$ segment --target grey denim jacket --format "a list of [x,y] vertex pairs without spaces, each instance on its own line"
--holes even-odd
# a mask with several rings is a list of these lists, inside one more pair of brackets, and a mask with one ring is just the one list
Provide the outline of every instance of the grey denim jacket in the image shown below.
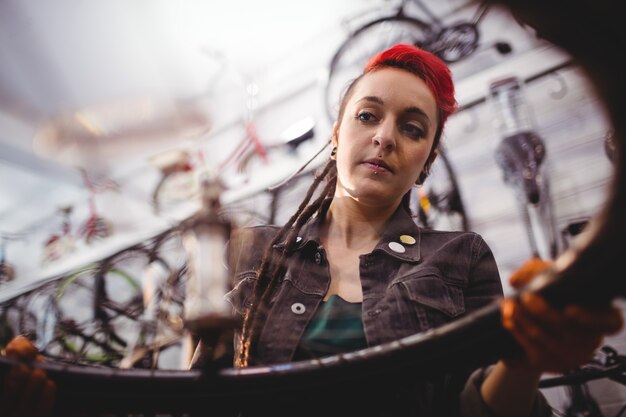
[[[419,228],[406,210],[400,207],[391,218],[381,239],[371,253],[360,256],[360,274],[363,294],[362,317],[367,345],[373,346],[389,342],[437,327],[483,307],[502,296],[502,286],[495,260],[490,249],[481,236],[473,232],[436,231]],[[295,249],[287,261],[287,272],[272,297],[270,310],[259,340],[255,364],[285,363],[292,360],[302,336],[329,288],[330,276],[325,250],[320,242],[321,219],[325,218],[323,210],[320,216],[311,220],[301,229]],[[417,382],[414,389],[408,390],[414,398],[408,401],[413,412],[403,407],[392,412],[384,411],[373,415],[457,416],[460,408],[471,410],[473,416],[492,416],[479,395],[479,386],[485,372],[477,372],[467,381],[472,369],[455,375],[443,375],[433,380]],[[231,245],[231,263],[234,267],[233,289],[226,297],[239,315],[249,306],[251,293],[266,246],[280,229],[274,226],[257,226],[243,229]],[[274,246],[277,251],[285,247],[283,242]]]

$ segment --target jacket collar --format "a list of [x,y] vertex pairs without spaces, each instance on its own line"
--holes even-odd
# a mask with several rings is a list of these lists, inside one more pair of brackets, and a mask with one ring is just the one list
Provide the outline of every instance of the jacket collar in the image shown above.
[[[400,205],[389,220],[382,237],[372,252],[380,251],[390,256],[403,261],[412,262],[419,262],[421,257],[420,246],[421,235],[419,228],[410,214]],[[312,246],[317,247],[321,246],[321,230],[325,216],[332,198],[328,198],[323,204],[318,216],[312,219],[303,226],[299,233],[294,251],[299,251],[308,246]],[[274,246],[278,248],[284,247],[285,241]]]

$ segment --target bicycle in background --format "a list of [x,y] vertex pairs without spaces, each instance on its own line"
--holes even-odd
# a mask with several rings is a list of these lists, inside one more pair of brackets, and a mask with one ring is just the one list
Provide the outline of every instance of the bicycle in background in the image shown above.
[[[348,82],[357,76],[365,65],[368,58],[396,43],[404,43],[411,44],[430,51],[449,64],[457,62],[472,55],[480,47],[480,36],[479,25],[489,8],[488,2],[481,2],[471,18],[450,24],[446,24],[428,8],[422,0],[402,0],[396,9],[390,14],[370,20],[351,31],[332,56],[323,88],[323,104],[330,121],[334,121],[337,111],[337,101]],[[511,52],[511,46],[505,42],[496,42],[494,46],[499,53],[504,54]],[[407,12],[409,5],[415,5],[426,16],[425,20]]]

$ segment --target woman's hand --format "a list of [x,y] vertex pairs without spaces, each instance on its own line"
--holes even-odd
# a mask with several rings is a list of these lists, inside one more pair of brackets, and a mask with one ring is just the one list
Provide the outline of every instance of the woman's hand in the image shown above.
[[[563,373],[579,367],[591,360],[595,351],[600,347],[605,336],[617,333],[624,325],[621,309],[611,306],[604,309],[593,309],[575,305],[567,305],[562,309],[553,308],[544,298],[533,292],[522,293],[519,301],[508,298],[503,300],[501,309],[503,326],[510,331],[525,352],[523,357],[505,360],[508,366],[535,370],[539,372],[548,372]],[[510,281],[511,287],[520,288],[530,282],[535,276],[551,267],[552,263],[533,257],[512,274]]]
[[[523,417],[541,412],[546,406],[543,397],[537,395],[540,377],[545,372],[564,373],[589,362],[605,336],[617,332],[622,328],[623,320],[621,311],[613,307],[600,310],[585,308],[575,305],[568,305],[561,309],[555,308],[535,292],[527,291],[522,294],[519,300],[512,298],[505,298],[501,305],[501,315],[503,327],[509,330],[522,349],[521,355],[500,360],[485,379],[481,387],[481,394],[485,402],[495,415]],[[552,266],[551,262],[533,258],[528,261],[512,274],[510,281],[512,287],[519,288],[527,284],[539,274]]]
[[17,336],[9,342],[3,353],[7,357],[21,362],[9,371],[4,379],[0,396],[0,417],[51,417],[54,402],[56,387],[53,381],[49,379],[43,369],[30,366],[34,361],[43,360],[36,347],[26,338],[22,336]]

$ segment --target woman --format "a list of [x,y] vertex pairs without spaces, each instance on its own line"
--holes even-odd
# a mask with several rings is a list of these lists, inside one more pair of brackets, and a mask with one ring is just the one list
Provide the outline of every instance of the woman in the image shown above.
[[[410,45],[397,45],[372,58],[361,75],[346,89],[332,133],[330,159],[297,211],[283,227],[264,226],[242,229],[233,239],[231,250],[235,284],[227,297],[244,322],[235,339],[235,365],[241,367],[319,357],[385,343],[439,326],[481,308],[502,296],[502,287],[493,254],[483,239],[475,233],[424,230],[417,227],[408,208],[411,188],[423,184],[435,159],[446,121],[455,108],[454,89],[449,68],[433,55]],[[344,415],[485,416],[549,416],[552,411],[536,387],[544,371],[565,371],[588,361],[604,335],[621,329],[621,315],[616,309],[598,312],[572,308],[556,311],[532,294],[519,301],[507,300],[503,305],[503,322],[524,348],[525,356],[503,360],[484,370],[463,369],[439,375],[416,375],[413,384],[379,395],[375,402],[367,398],[337,408],[311,393],[315,401],[305,404],[273,404],[271,409],[244,409],[243,415],[253,414],[330,415],[340,412]],[[513,285],[522,285],[548,265],[535,259],[522,267],[513,277]],[[40,382],[44,393],[54,389]]]
[[[409,45],[396,45],[372,58],[362,73],[346,90],[333,128],[329,161],[296,213],[282,228],[263,226],[243,230],[233,246],[236,284],[228,297],[243,320],[243,329],[237,340],[237,366],[246,366],[318,357],[384,343],[439,326],[478,309],[502,296],[501,282],[492,253],[482,238],[474,233],[433,231],[417,228],[408,207],[411,188],[423,184],[434,161],[447,118],[456,109],[451,71],[436,56]],[[621,316],[617,310],[599,313],[582,310],[557,312],[536,296],[528,296],[519,305],[508,299],[503,309],[504,322],[525,349],[526,357],[499,362],[487,370],[475,371],[468,380],[469,370],[420,382],[407,395],[414,396],[413,409],[398,407],[390,415],[467,415],[528,416],[551,415],[550,409],[536,387],[543,372],[570,369],[587,361],[599,345],[603,335],[621,328]],[[512,284],[523,284],[548,264],[535,259],[520,269]],[[389,408],[371,411],[387,415]],[[316,192],[316,201],[306,205]],[[325,181],[320,193],[315,189]]]

